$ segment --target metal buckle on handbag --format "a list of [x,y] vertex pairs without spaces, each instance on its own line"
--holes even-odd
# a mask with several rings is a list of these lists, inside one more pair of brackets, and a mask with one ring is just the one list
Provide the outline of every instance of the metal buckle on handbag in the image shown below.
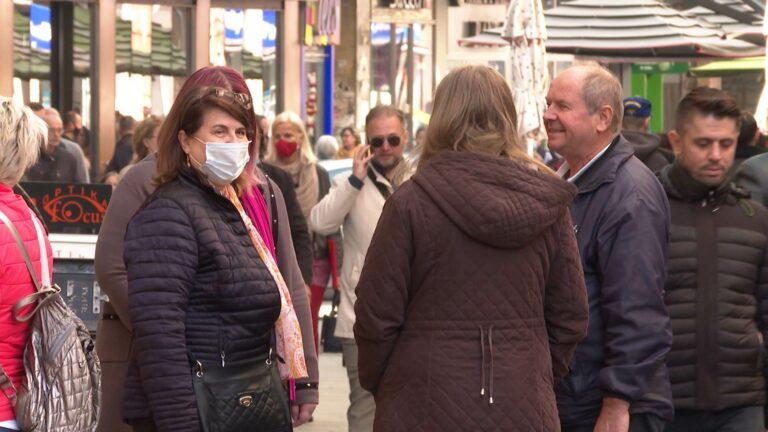
[[246,395],[248,396],[243,396],[239,398],[239,404],[244,407],[248,408],[248,407],[252,406],[253,402],[253,397],[250,395]]
[[200,361],[196,361],[195,370],[195,374],[197,378],[202,378],[203,376],[203,367]]

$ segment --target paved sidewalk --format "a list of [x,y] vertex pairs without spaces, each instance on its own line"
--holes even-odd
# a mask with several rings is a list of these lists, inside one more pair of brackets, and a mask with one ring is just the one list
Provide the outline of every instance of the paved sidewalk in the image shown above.
[[[296,432],[347,432],[348,427],[346,417],[346,411],[349,404],[349,387],[346,370],[342,365],[342,353],[326,353],[320,352],[319,358],[320,376],[319,392],[320,396],[320,402],[313,416],[314,421],[296,428]],[[324,303],[319,314],[320,318],[330,310],[330,304]]]

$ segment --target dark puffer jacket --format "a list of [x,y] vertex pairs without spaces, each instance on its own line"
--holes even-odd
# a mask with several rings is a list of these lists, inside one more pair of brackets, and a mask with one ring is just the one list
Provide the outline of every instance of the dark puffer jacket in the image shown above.
[[728,184],[716,189],[711,189],[694,181],[685,171],[675,164],[663,169],[659,175],[668,195],[672,211],[672,225],[666,296],[674,333],[673,346],[667,360],[676,409],[718,410],[733,407],[765,404],[765,333],[768,320],[768,211],[747,197],[747,192]]
[[655,173],[659,171],[674,160],[674,154],[670,151],[661,147],[661,139],[659,135],[650,133],[625,130],[621,132],[622,136],[628,140],[633,147],[635,156],[653,172]]
[[576,190],[565,182],[504,158],[444,150],[433,158],[387,200],[368,251],[357,288],[355,335],[359,351],[359,383],[373,393],[376,401],[375,432],[485,431],[560,431],[553,385],[566,374],[573,350],[586,333],[587,317],[586,292],[568,208]]
[[158,188],[132,220],[127,228],[124,251],[128,280],[128,302],[134,337],[132,364],[128,371],[123,402],[124,419],[152,418],[159,431],[200,431],[188,353],[204,364],[218,364],[252,358],[267,351],[272,328],[280,310],[280,297],[275,283],[254,247],[239,214],[230,202],[205,185],[190,170],[183,170],[176,179]]

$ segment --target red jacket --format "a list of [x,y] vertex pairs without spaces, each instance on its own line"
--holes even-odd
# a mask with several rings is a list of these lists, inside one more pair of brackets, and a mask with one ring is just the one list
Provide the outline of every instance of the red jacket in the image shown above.
[[[13,306],[22,298],[35,292],[35,288],[25,264],[23,256],[10,232],[4,224],[0,223],[0,363],[16,387],[23,378],[24,374],[22,359],[29,323],[19,323],[14,320],[12,312]],[[0,209],[13,223],[23,240],[37,274],[40,275],[40,253],[35,229],[30,211],[23,199],[14,193],[8,186],[0,184]],[[0,421],[15,420],[10,401],[0,393]],[[45,241],[49,265],[49,272],[52,272],[52,253],[47,237]]]

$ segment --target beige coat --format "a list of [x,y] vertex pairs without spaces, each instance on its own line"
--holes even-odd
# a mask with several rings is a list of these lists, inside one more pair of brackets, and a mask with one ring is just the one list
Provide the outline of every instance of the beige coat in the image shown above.
[[[343,227],[343,239],[344,253],[341,274],[341,291],[339,311],[335,333],[336,337],[354,338],[353,327],[355,320],[354,304],[356,300],[355,291],[364,262],[365,256],[382,210],[385,200],[370,178],[366,177],[362,188],[358,190],[349,183],[350,171],[335,176],[330,192],[312,209],[309,220],[310,230],[319,234],[328,235]],[[383,175],[376,173],[377,181],[387,186],[392,193],[393,189],[389,182]]]
[[[151,154],[127,172],[115,191],[102,224],[96,248],[95,271],[100,286],[111,299],[105,306],[105,315],[116,314],[118,319],[100,319],[97,335],[97,352],[102,361],[102,409],[97,432],[109,432],[132,431],[130,427],[122,422],[121,407],[124,380],[131,352],[130,346],[131,338],[127,298],[127,279],[123,256],[123,240],[127,224],[153,190],[152,180],[155,166],[155,157]],[[300,380],[299,384],[306,382],[318,383],[319,373],[308,302],[301,273],[297,263],[291,238],[289,221],[283,196],[278,187],[270,180],[275,196],[279,226],[276,238],[278,266],[289,288],[300,324],[309,379]],[[297,392],[297,404],[318,403],[319,395],[317,389],[305,389]],[[267,194],[266,199],[268,209],[272,215],[271,200]],[[264,181],[263,174],[257,171]]]

